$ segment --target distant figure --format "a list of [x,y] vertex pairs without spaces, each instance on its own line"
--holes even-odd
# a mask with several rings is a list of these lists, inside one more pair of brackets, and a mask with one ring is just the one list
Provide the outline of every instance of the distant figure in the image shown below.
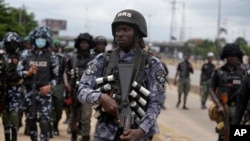
[[184,110],[188,110],[187,105],[186,107],[187,98],[190,88],[190,73],[193,73],[193,68],[191,63],[189,62],[190,56],[189,54],[184,54],[184,60],[178,64],[177,69],[177,70],[174,81],[174,85],[176,85],[177,83],[177,78],[179,75],[178,83],[178,100],[176,106],[178,108],[181,102],[182,93],[184,93],[183,102],[183,108]]
[[200,80],[200,84],[202,88],[201,101],[201,109],[206,109],[207,107],[206,108],[206,103],[209,93],[209,91],[211,87],[211,80],[212,72],[214,71],[215,67],[216,66],[212,63],[214,55],[214,53],[213,52],[209,52],[207,55],[207,63],[203,64],[201,70]]
[[94,43],[94,49],[95,55],[98,55],[100,53],[104,53],[107,45],[107,39],[103,36],[97,36],[96,38],[95,36]]

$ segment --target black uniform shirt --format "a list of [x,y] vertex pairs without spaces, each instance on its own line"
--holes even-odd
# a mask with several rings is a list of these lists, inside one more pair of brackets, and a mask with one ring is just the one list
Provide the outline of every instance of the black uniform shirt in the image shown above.
[[249,73],[248,74],[245,79],[244,79],[240,88],[238,92],[237,98],[237,102],[235,114],[233,121],[233,124],[240,124],[242,118],[244,113],[247,108],[248,102],[250,98],[250,93],[249,95],[250,87],[250,70],[248,70]]
[[204,64],[203,65],[201,69],[201,72],[202,76],[201,74],[202,81],[205,81],[211,79],[212,74],[213,70],[214,72],[215,66],[213,63],[209,62]]
[[179,63],[177,67],[177,71],[179,71],[179,78],[189,78],[190,77],[190,73],[193,73],[193,69],[188,66],[192,64],[188,63],[190,62],[184,61],[180,63]]

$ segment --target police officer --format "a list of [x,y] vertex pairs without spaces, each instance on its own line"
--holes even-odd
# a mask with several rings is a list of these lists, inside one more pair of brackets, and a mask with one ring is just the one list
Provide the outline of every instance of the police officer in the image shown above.
[[58,125],[62,115],[64,100],[64,90],[63,75],[65,67],[65,57],[62,51],[63,51],[63,46],[62,48],[60,40],[56,39],[54,39],[53,42],[53,47],[49,49],[58,57],[59,65],[59,69],[57,81],[56,85],[52,90],[52,95],[53,113],[52,112],[53,120],[53,132],[55,136],[59,136],[60,133],[59,132]]
[[[212,98],[212,99],[218,107],[219,113],[223,113],[224,108],[222,107],[227,107],[229,124],[231,123],[235,113],[236,101],[237,95],[237,91],[242,83],[241,83],[244,77],[245,71],[240,67],[239,63],[239,59],[242,58],[243,54],[239,46],[235,44],[226,44],[222,51],[220,58],[224,61],[226,58],[226,63],[222,66],[215,70],[212,75],[212,81],[211,88],[213,92],[214,93],[210,93]],[[224,135],[223,128],[225,131],[226,127],[222,128],[218,128],[218,125],[216,129],[218,133],[218,141],[224,141],[224,138],[228,138],[228,135]]]
[[107,41],[106,37],[102,36],[97,36],[96,38],[95,36],[94,42],[95,46],[94,49],[95,55],[98,55],[100,53],[104,53],[107,45]]
[[[89,139],[90,133],[92,109],[91,105],[84,103],[81,104],[76,98],[78,86],[79,81],[81,76],[87,67],[87,63],[93,59],[93,55],[91,55],[90,51],[93,47],[93,36],[88,33],[80,33],[76,39],[75,38],[75,42],[74,46],[77,50],[68,60],[67,58],[66,65],[65,74],[69,72],[71,76],[70,82],[68,82],[69,78],[68,77],[67,79],[68,75],[63,75],[67,78],[64,79],[66,88],[68,93],[71,94],[71,98],[73,102],[72,108],[71,111],[72,114],[71,119],[71,141],[76,141],[77,139],[78,129],[77,124],[79,125],[80,131],[82,135],[82,141],[88,141]],[[80,123],[78,123],[78,118],[80,118]]]
[[19,60],[19,52],[20,42],[21,40],[18,34],[14,32],[8,32],[5,36],[3,40],[6,53],[6,57],[7,71],[7,77],[6,81],[7,87],[6,89],[4,109],[3,114],[3,119],[2,117],[4,127],[5,141],[17,141],[17,135],[19,127],[19,113],[21,105],[21,100],[20,102],[21,96],[21,86],[22,82],[20,77],[18,75],[17,71],[16,71]]
[[[110,52],[96,56],[89,64],[81,79],[78,92],[78,98],[81,102],[85,102],[93,104],[99,103],[101,113],[96,115],[98,119],[95,130],[94,137],[94,141],[100,141],[104,140],[109,141],[114,141],[118,140],[125,141],[144,141],[152,138],[154,134],[159,132],[156,121],[161,109],[161,99],[163,98],[165,90],[165,72],[160,60],[154,56],[150,56],[147,52],[143,50],[145,46],[143,38],[147,36],[147,29],[146,22],[142,14],[137,11],[130,9],[126,9],[117,13],[111,25],[115,43],[117,47]],[[135,66],[132,79],[135,80],[131,89],[135,89],[139,90],[130,94],[134,96],[125,97],[120,90],[124,86],[118,83],[121,81],[117,75],[119,66],[125,64]],[[124,115],[123,111],[123,107],[129,108],[129,104],[131,107],[131,111],[124,117],[130,117],[134,118],[135,122],[129,122],[130,128],[122,128],[124,116],[119,115]],[[104,86],[111,84],[110,90],[106,88],[107,92],[102,92],[98,89],[99,85],[100,89]],[[119,77],[127,77],[127,74],[120,74]],[[103,86],[98,84],[102,82],[103,79]],[[137,96],[137,100],[132,98]],[[128,97],[129,101],[124,101]],[[143,87],[144,92],[140,91]],[[133,113],[133,116],[128,116],[132,113]]]
[[181,100],[182,94],[184,94],[183,101],[183,108],[184,110],[188,110],[187,105],[186,107],[187,98],[190,88],[190,74],[194,73],[193,72],[193,68],[191,63],[189,62],[190,56],[188,53],[185,53],[184,56],[184,61],[180,62],[177,67],[176,75],[175,76],[174,83],[176,86],[177,82],[177,77],[179,77],[178,82],[178,100],[176,106],[177,107],[179,107]]
[[[241,85],[241,87],[239,89],[237,97],[236,108],[234,117],[232,123],[234,125],[246,124],[248,121],[249,123],[250,111],[249,113],[248,107],[250,103],[250,97],[249,93],[250,87],[250,72],[248,69],[247,74]],[[244,114],[246,114],[246,119],[243,119]],[[246,123],[244,123],[245,121]]]
[[212,72],[214,71],[215,67],[215,66],[212,61],[214,56],[213,52],[208,52],[207,57],[207,62],[202,65],[201,70],[200,80],[200,84],[202,88],[201,103],[201,109],[206,109],[207,107],[206,108],[206,103],[209,93],[209,91],[211,87],[211,80]]
[[[50,131],[49,126],[50,126],[52,103],[52,87],[56,86],[56,82],[58,75],[58,60],[57,56],[52,53],[47,49],[53,45],[52,37],[52,33],[50,28],[45,26],[38,26],[30,35],[30,43],[32,46],[32,50],[28,52],[27,56],[22,59],[18,66],[18,70],[19,74],[24,80],[24,84],[26,88],[27,93],[25,95],[25,104],[26,110],[29,129],[30,130],[29,134],[32,141],[37,141],[37,135],[38,137],[36,122],[38,121],[40,124],[40,132],[41,130],[40,139],[42,141],[49,141]],[[37,116],[37,112],[39,112],[39,116]]]

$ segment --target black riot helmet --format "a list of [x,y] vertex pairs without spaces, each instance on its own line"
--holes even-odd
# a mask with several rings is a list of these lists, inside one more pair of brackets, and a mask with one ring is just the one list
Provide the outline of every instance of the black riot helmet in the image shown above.
[[36,28],[35,27],[34,31],[31,32],[29,36],[30,38],[30,44],[35,47],[38,48],[46,48],[51,47],[53,46],[52,31],[50,27],[46,26],[40,26]]
[[7,52],[11,53],[15,53],[19,50],[21,39],[19,35],[15,32],[10,32],[6,33],[6,34],[3,39],[3,43],[4,47],[5,48]]
[[107,43],[107,41],[106,37],[102,36],[97,36],[96,38],[95,36],[94,42],[95,44],[100,43],[104,43],[106,47]]
[[80,33],[76,39],[75,38],[75,42],[74,47],[78,49],[79,45],[81,41],[87,41],[89,43],[90,49],[93,48],[93,42],[94,44],[93,39],[92,35],[91,35],[88,33]]
[[223,60],[229,56],[235,56],[239,58],[239,59],[243,59],[242,58],[244,54],[242,50],[241,50],[239,45],[233,43],[230,43],[226,44],[221,53],[220,58]]
[[116,26],[120,23],[125,23],[133,25],[138,29],[141,37],[147,37],[147,26],[146,21],[143,15],[137,11],[130,9],[127,9],[123,10],[117,13],[115,17],[111,26],[112,26],[112,33],[114,37],[115,35],[115,30]]

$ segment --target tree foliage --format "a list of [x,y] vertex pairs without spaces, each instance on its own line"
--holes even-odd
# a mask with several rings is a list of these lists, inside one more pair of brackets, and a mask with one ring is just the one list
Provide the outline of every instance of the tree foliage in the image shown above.
[[249,56],[250,54],[250,47],[248,45],[247,41],[242,37],[238,37],[235,41],[234,43],[239,45],[243,51],[245,55]]
[[0,0],[0,40],[3,38],[6,33],[12,31],[12,32],[16,32],[21,36],[23,37],[28,35],[30,31],[38,25],[37,21],[34,20],[34,16],[35,17],[33,13],[29,13],[24,9],[18,9],[10,6],[3,1],[5,0]]

